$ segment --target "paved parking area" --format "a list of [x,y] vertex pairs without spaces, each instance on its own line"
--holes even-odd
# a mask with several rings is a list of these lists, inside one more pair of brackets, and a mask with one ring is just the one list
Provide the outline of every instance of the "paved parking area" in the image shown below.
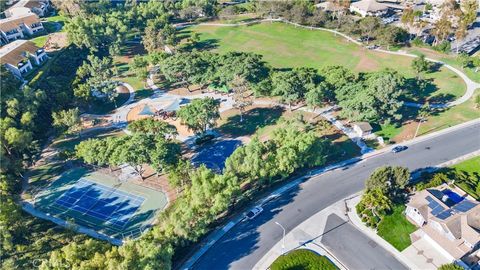
[[409,269],[401,263],[388,252],[365,235],[351,224],[347,222],[335,214],[331,214],[327,219],[326,225],[324,230],[324,234],[321,241],[323,245],[339,259],[348,269],[394,269],[396,270]]

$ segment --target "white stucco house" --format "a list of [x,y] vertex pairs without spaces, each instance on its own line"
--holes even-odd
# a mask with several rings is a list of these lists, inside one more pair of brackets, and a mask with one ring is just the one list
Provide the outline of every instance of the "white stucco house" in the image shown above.
[[29,10],[30,10],[36,14],[41,17],[44,17],[47,13],[50,6],[50,1],[48,0],[20,0],[11,7],[6,10],[5,13],[6,16],[9,17],[17,15],[17,14],[25,12],[25,8]]
[[0,20],[0,36],[2,43],[6,43],[10,42],[14,40],[21,39],[25,37],[25,35],[33,35],[44,30],[43,26],[39,18],[36,14],[32,13],[27,13],[27,14],[10,17]]
[[0,62],[17,77],[22,78],[24,74],[31,70],[33,67],[33,65],[41,65],[49,58],[43,49],[36,46],[33,42],[25,40],[16,40],[0,48]]
[[449,186],[445,184],[436,188],[431,188],[417,192],[412,196],[406,206],[405,214],[408,220],[420,228],[411,234],[412,243],[414,246],[416,241],[427,241],[430,245],[451,262],[464,263],[467,265],[474,265],[480,262],[479,252],[480,246],[480,202],[476,201],[458,188]]

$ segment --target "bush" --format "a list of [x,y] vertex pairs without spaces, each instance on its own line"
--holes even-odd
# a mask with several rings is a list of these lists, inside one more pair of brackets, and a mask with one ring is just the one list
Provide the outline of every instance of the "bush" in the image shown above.
[[289,269],[302,270],[315,270],[319,269],[324,270],[334,270],[338,269],[329,259],[324,256],[320,256],[312,251],[305,249],[298,249],[300,250],[295,250],[279,257],[274,261],[270,267],[271,270],[285,270]]
[[447,53],[451,50],[451,46],[450,42],[446,41],[445,41],[440,44],[432,47],[435,50],[442,52]]

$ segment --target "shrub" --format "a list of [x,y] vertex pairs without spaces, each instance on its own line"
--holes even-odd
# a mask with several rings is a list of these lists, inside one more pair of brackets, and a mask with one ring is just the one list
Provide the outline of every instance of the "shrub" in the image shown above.
[[295,250],[279,257],[274,261],[270,267],[271,270],[285,270],[289,269],[304,270],[314,270],[318,269],[327,270],[334,270],[338,269],[329,259],[324,256],[320,256],[312,251],[304,249],[298,249],[300,250]]

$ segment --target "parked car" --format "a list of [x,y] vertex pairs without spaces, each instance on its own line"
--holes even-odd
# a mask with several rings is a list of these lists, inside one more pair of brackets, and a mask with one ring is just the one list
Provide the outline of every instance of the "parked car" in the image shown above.
[[245,218],[249,220],[253,219],[254,218],[258,215],[263,211],[263,208],[259,206],[257,206],[253,208],[248,212],[246,213]]
[[399,146],[401,145],[397,146],[393,148],[392,148],[391,152],[394,153],[402,152],[403,151],[407,149],[409,147],[405,146]]
[[368,48],[366,49],[373,50],[379,48],[379,46],[377,45],[370,45],[365,47]]

